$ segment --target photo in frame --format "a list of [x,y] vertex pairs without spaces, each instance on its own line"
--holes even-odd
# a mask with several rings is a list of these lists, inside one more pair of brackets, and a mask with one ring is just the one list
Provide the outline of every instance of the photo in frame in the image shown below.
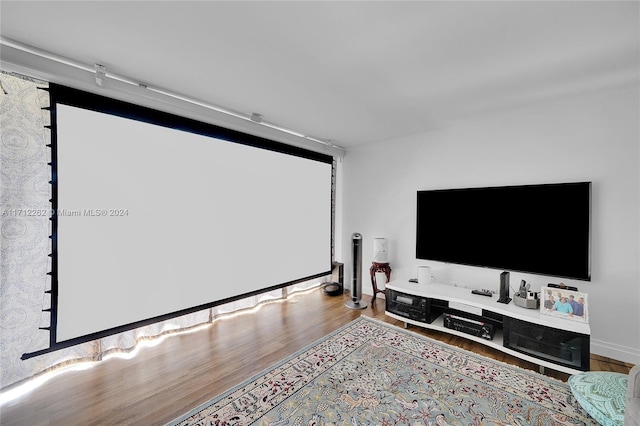
[[570,320],[588,323],[588,300],[587,293],[584,293],[563,288],[547,287],[541,287],[541,294],[540,313],[543,314]]

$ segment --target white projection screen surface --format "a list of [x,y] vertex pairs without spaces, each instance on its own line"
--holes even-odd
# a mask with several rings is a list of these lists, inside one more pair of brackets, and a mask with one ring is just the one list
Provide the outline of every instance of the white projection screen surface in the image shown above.
[[197,307],[205,307],[328,273],[331,269],[331,199],[332,163],[229,141],[58,103],[56,107],[57,214],[57,303],[55,339],[59,343]]

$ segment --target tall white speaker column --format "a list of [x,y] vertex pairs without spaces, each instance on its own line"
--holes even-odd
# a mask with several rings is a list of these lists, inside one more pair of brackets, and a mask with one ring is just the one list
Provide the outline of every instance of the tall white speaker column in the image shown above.
[[363,309],[367,307],[367,304],[361,302],[362,288],[362,235],[358,233],[354,233],[352,236],[352,274],[351,299],[345,304],[348,308],[355,309]]

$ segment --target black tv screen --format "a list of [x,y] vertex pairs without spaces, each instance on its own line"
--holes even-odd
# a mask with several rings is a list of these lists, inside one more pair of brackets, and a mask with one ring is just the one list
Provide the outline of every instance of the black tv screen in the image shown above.
[[591,182],[567,183],[417,191],[417,202],[416,258],[420,259],[530,273],[562,278],[590,280],[590,238]]

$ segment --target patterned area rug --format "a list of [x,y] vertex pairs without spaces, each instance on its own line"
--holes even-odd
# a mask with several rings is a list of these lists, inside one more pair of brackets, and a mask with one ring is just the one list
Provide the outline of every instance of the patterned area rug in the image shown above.
[[443,425],[597,425],[574,399],[567,384],[555,379],[489,359],[388,324],[363,316],[233,389],[213,399],[176,420],[171,425]]

